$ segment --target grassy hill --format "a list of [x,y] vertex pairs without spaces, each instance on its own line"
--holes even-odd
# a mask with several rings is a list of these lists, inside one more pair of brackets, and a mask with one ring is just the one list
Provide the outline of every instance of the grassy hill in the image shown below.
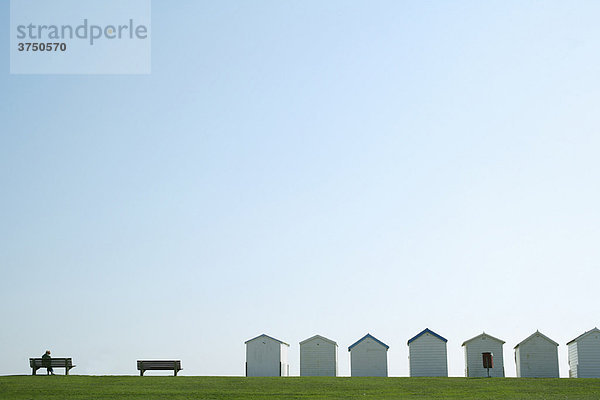
[[494,379],[438,378],[278,378],[211,377],[113,376],[74,376],[10,376],[0,377],[0,399],[41,399],[45,400],[62,399],[170,399],[270,399],[478,399],[600,399],[600,379],[534,379],[498,378]]

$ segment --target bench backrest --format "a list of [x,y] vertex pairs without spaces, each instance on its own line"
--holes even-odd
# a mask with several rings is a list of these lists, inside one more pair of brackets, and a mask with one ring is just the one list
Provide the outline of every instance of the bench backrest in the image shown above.
[[157,368],[155,369],[181,369],[181,360],[137,360],[137,366],[138,370],[144,369],[145,370]]
[[[51,367],[71,367],[72,365],[72,358],[51,358]],[[41,358],[30,358],[30,367],[42,367],[43,369],[43,363]]]

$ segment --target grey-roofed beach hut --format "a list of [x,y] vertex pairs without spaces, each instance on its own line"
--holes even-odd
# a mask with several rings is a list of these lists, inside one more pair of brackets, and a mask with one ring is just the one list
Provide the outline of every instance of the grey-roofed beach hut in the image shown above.
[[319,335],[317,335],[300,342],[300,376],[337,376],[338,368],[338,346],[336,342]]
[[263,334],[245,342],[246,348],[246,376],[251,377],[262,377],[289,376],[289,367],[287,355],[289,344],[264,334]]
[[490,368],[489,373],[490,377],[504,377],[503,346],[505,342],[483,332],[483,333],[466,341],[461,345],[464,347],[465,359],[465,377],[487,377],[488,370],[483,367],[483,362],[482,357],[483,353],[491,353],[493,357],[493,368]]
[[535,332],[514,347],[517,377],[544,378],[559,378],[558,348],[559,344],[538,331]]
[[600,331],[597,327],[584,333],[566,344],[568,347],[569,377],[578,378],[600,378]]

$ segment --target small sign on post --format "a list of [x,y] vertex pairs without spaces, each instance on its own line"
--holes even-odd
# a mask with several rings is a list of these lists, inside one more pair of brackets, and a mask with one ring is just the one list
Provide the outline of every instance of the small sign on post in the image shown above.
[[487,369],[487,376],[490,377],[489,369],[492,368],[493,368],[493,353],[489,352],[484,352],[483,354],[482,352],[483,366],[483,367]]

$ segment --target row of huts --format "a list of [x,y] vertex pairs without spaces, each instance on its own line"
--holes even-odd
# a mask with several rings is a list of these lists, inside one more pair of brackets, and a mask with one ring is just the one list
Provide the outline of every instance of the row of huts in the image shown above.
[[[559,344],[537,330],[514,347],[517,372],[517,377],[559,377],[558,350]],[[410,372],[410,377],[448,377],[446,339],[428,328],[408,340]],[[289,344],[264,334],[244,342],[246,346],[246,377],[264,376],[289,376],[289,367],[287,355]],[[462,343],[465,356],[465,377],[504,377],[503,346],[505,342],[484,332]],[[338,346],[336,342],[320,335],[316,335],[300,342],[300,376],[338,376]],[[578,378],[600,378],[600,329],[593,328],[567,343],[570,370],[569,377]],[[368,333],[349,347],[351,376],[388,376],[387,353],[389,346]]]

